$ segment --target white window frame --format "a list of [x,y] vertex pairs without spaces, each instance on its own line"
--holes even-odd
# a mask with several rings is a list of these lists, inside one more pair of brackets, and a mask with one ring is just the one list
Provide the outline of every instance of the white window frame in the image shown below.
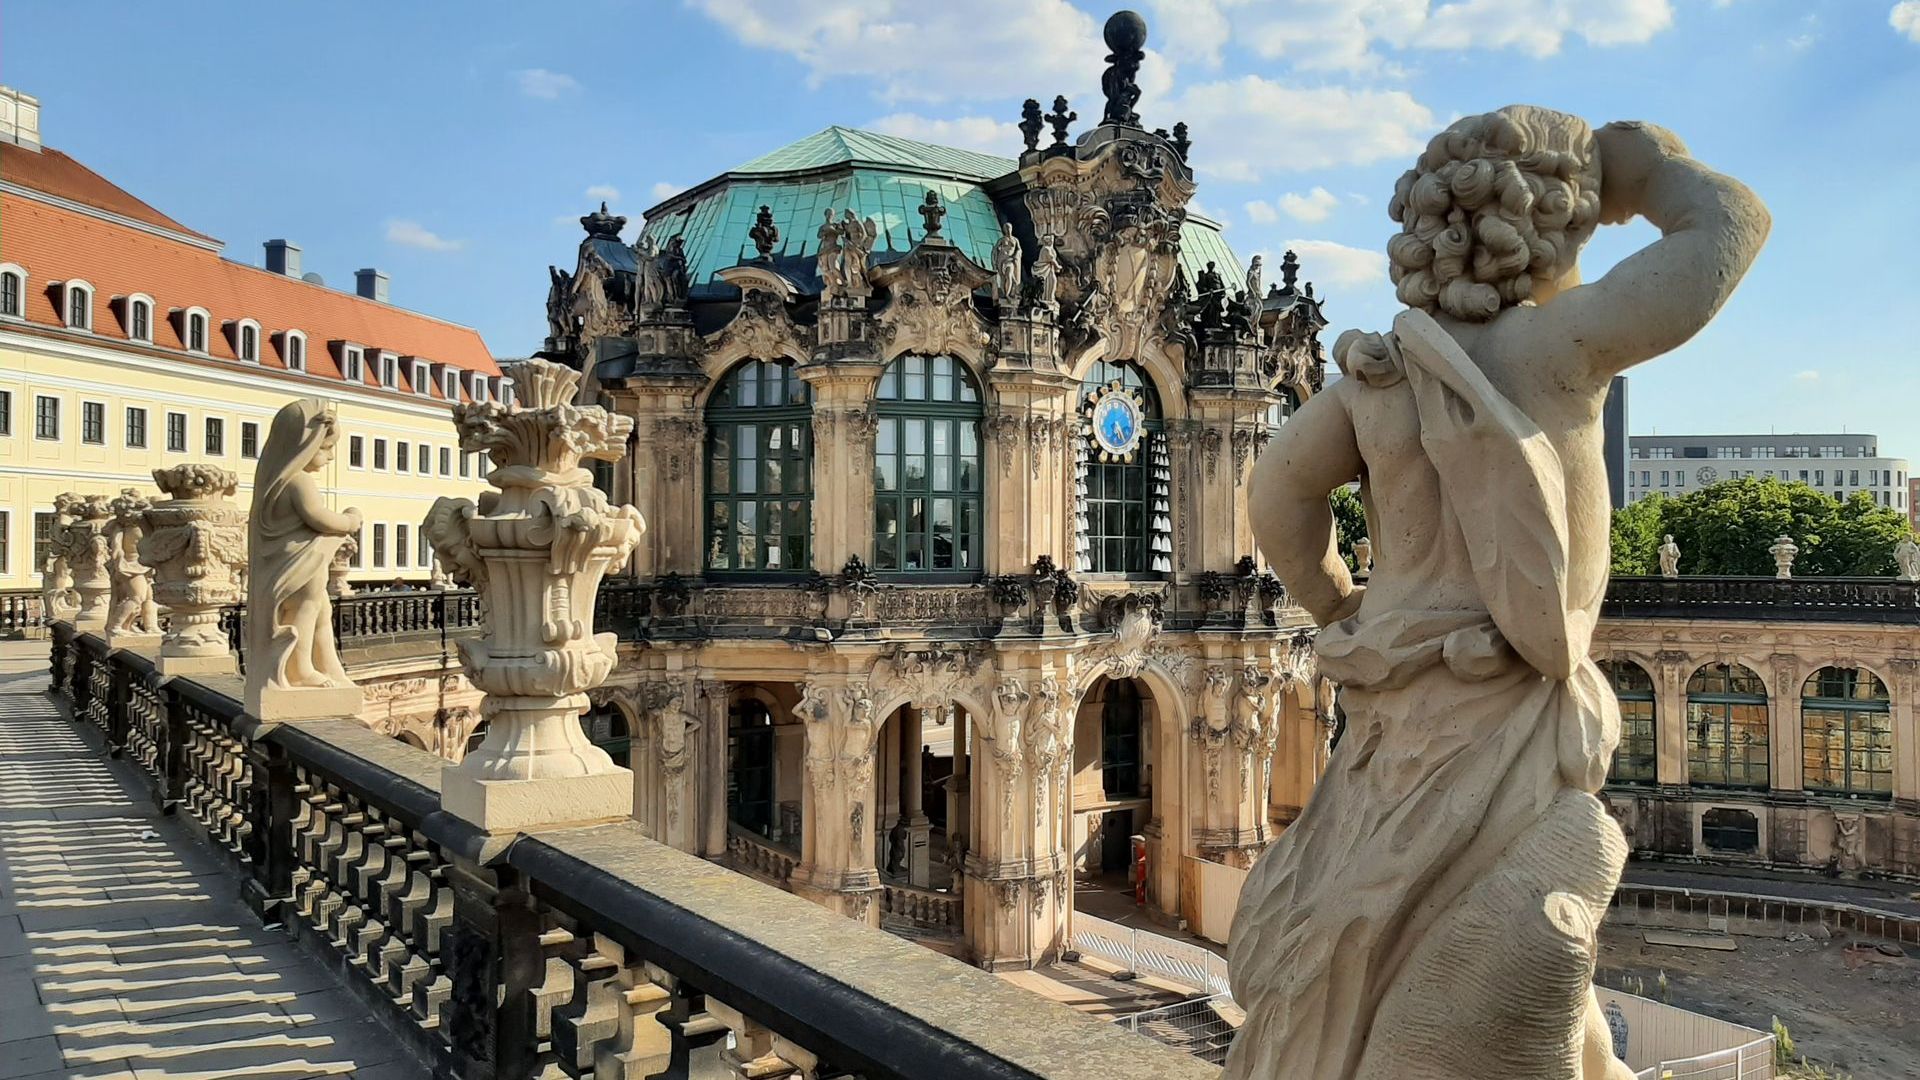
[[26,310],[28,303],[28,295],[29,275],[25,268],[15,263],[5,262],[0,264],[0,275],[13,274],[20,280],[18,292],[20,311],[16,314],[8,314],[0,313],[0,318],[12,321],[24,321],[26,317]]
[[[163,430],[162,434],[163,452],[172,453],[190,453],[191,416],[184,411],[166,410],[163,419]],[[177,416],[182,418],[180,446],[178,450],[173,449],[171,438],[172,417]]]
[[397,354],[381,350],[375,352],[375,365],[378,384],[384,389],[398,390],[399,368]]
[[[93,285],[84,279],[75,278],[57,282],[56,285],[60,299],[60,313],[63,325],[67,329],[89,333],[93,332],[93,308],[96,291]],[[79,308],[84,320],[78,324],[74,322],[75,308],[73,300],[75,289],[85,293],[85,303]]]
[[[128,340],[152,344],[154,340],[153,335],[154,319],[157,306],[150,294],[134,293],[121,298],[121,313],[123,325]],[[133,313],[135,304],[144,304],[146,308],[146,333],[143,337],[136,333]]]
[[479,372],[471,372],[470,377],[469,393],[474,403],[483,404],[489,400],[486,375]]
[[[81,410],[80,419],[79,444],[85,446],[98,446],[103,447],[107,445],[108,402],[102,399],[88,399],[84,398],[80,400]],[[86,414],[88,405],[97,406],[100,411],[100,437],[97,441],[86,439]]]
[[511,408],[515,403],[516,398],[512,378],[502,375],[496,382],[498,399],[503,406]]
[[416,395],[432,397],[431,363],[427,361],[415,359],[410,363],[410,380],[411,388]]
[[[205,308],[193,306],[178,310],[178,330],[183,348],[192,355],[211,356],[210,347],[213,324],[211,313]],[[202,345],[196,349],[192,343],[192,321],[197,316],[203,320]]]
[[[278,333],[278,345],[285,370],[303,373],[307,372],[307,359],[309,344],[307,335],[302,331],[295,329],[287,329]],[[294,343],[298,344],[298,361],[294,360]]]
[[[262,331],[259,323],[249,318],[243,318],[230,323],[230,345],[236,359],[243,363],[260,364],[260,350],[262,339]],[[253,330],[253,356],[247,356],[243,347],[245,332],[249,329]]]
[[[33,422],[35,439],[50,442],[57,442],[61,440],[64,423],[64,415],[63,399],[59,394],[33,394],[34,401]],[[41,400],[51,400],[55,402],[54,417],[54,431],[52,435],[42,435],[40,429],[40,404]]]
[[[123,407],[123,448],[143,451],[151,449],[151,410],[143,405],[128,405]],[[132,415],[136,412],[140,413],[142,442],[137,445],[131,442]]]
[[391,461],[388,457],[389,445],[389,440],[382,437],[373,437],[369,460],[369,468],[378,472],[389,472],[391,468]]
[[450,366],[442,367],[440,382],[441,392],[447,401],[458,403],[460,394],[458,370]]
[[[349,442],[347,457],[348,468],[353,471],[365,471],[368,467],[368,457],[369,451],[365,436],[358,434],[349,434],[348,438]],[[355,465],[353,449],[356,444],[360,447],[359,463]]]
[[364,385],[366,376],[365,347],[357,343],[349,341],[340,341],[338,345],[337,365],[344,380],[357,385]]

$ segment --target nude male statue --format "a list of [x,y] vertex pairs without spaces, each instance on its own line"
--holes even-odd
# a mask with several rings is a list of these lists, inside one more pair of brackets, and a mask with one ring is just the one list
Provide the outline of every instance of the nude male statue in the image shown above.
[[[1522,105],[1460,120],[1435,138],[1397,187],[1390,212],[1403,229],[1388,246],[1402,311],[1389,335],[1344,333],[1334,351],[1346,377],[1312,398],[1276,435],[1251,480],[1254,533],[1288,590],[1324,628],[1316,642],[1320,673],[1340,682],[1347,727],[1307,808],[1248,875],[1229,952],[1234,994],[1248,1015],[1228,1062],[1227,1077],[1308,1080],[1627,1079],[1591,989],[1596,934],[1628,849],[1597,797],[1619,736],[1618,704],[1587,653],[1608,576],[1609,507],[1599,419],[1610,377],[1686,342],[1719,311],[1766,239],[1770,217],[1749,189],[1693,160],[1677,137],[1650,124],[1612,124],[1596,132],[1574,116]],[[1366,585],[1355,585],[1336,548],[1328,492],[1358,478],[1376,561]],[[1591,284],[1580,284],[1576,257],[1596,227],[1644,217],[1665,235]]]

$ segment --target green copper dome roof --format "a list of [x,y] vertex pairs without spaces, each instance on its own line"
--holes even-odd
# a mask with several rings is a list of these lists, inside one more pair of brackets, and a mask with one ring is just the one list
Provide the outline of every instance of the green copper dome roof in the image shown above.
[[[772,255],[779,268],[804,286],[817,287],[812,262],[818,251],[817,232],[825,212],[852,209],[857,217],[873,219],[879,229],[873,252],[878,263],[907,252],[925,233],[918,209],[929,190],[937,192],[947,209],[941,234],[981,266],[991,265],[992,249],[1001,229],[999,214],[981,185],[1018,169],[1016,160],[838,126],[830,127],[754,159],[687,192],[672,197],[648,212],[644,234],[661,246],[672,236],[681,236],[694,289],[711,284],[717,271],[752,260],[757,253],[749,236],[759,206],[768,205],[781,238]],[[1183,228],[1183,260],[1190,281],[1209,260],[1231,279],[1239,276],[1238,263],[1214,223],[1190,219]]]

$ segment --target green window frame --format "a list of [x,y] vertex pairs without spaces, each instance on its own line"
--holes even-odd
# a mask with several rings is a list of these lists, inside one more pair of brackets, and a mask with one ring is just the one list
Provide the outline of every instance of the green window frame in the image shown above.
[[1686,689],[1690,782],[1703,787],[1766,789],[1770,781],[1768,701],[1764,681],[1750,669],[1738,664],[1716,663],[1699,668],[1689,680]]
[[[1159,395],[1145,371],[1132,362],[1099,360],[1092,365],[1081,382],[1079,412],[1086,429],[1081,436],[1075,491],[1078,507],[1075,525],[1078,569],[1084,573],[1157,577],[1171,572],[1170,467]],[[1092,402],[1103,389],[1115,383],[1140,399],[1143,432],[1134,453],[1125,461],[1102,461],[1089,422]]]
[[1891,799],[1894,752],[1890,696],[1882,679],[1866,668],[1829,666],[1813,674],[1803,686],[1802,711],[1803,787],[1809,791],[1876,799]]
[[588,710],[580,715],[579,722],[588,741],[608,754],[620,767],[630,766],[631,736],[626,715],[618,705],[609,703]]
[[1621,730],[1608,780],[1619,784],[1651,784],[1655,782],[1657,769],[1657,736],[1655,699],[1652,679],[1644,668],[1629,660],[1601,660],[1597,665],[1607,677],[1617,699],[1621,718]]
[[810,569],[813,452],[810,390],[787,361],[747,360],[727,371],[706,404],[705,481],[704,488],[705,566],[709,573],[798,575]]
[[978,384],[964,363],[950,356],[909,354],[896,358],[881,374],[875,393],[874,482],[874,571],[921,578],[977,579],[982,566],[983,494],[981,427],[985,411]]
[[1137,798],[1143,794],[1143,749],[1144,703],[1138,687],[1131,679],[1108,680],[1105,687],[1101,713],[1101,770],[1103,794],[1110,799]]

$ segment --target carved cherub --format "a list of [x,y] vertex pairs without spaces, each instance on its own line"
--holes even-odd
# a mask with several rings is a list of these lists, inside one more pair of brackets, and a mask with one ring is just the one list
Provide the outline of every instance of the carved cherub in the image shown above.
[[338,546],[361,529],[362,519],[358,509],[330,510],[313,476],[331,460],[339,434],[334,418],[319,399],[298,399],[284,406],[272,420],[256,473],[249,525],[251,569],[248,585],[248,686],[272,688],[348,687],[353,685],[336,653],[331,620],[332,608],[327,592],[328,572]]

